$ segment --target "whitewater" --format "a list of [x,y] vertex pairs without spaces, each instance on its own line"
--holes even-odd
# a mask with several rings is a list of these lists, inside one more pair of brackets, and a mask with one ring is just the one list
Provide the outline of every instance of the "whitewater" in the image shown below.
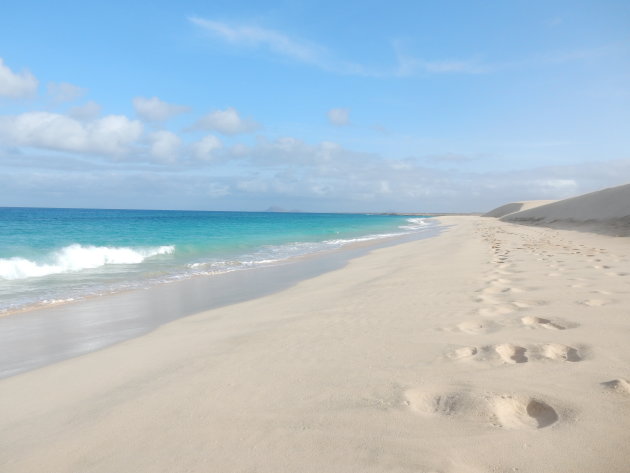
[[32,261],[19,257],[0,260],[0,278],[8,280],[38,277],[54,274],[78,271],[85,269],[97,268],[109,264],[140,264],[147,258],[157,255],[173,253],[174,249],[172,245],[153,248],[139,249],[125,248],[85,246],[77,244],[72,244],[50,255],[50,263]]

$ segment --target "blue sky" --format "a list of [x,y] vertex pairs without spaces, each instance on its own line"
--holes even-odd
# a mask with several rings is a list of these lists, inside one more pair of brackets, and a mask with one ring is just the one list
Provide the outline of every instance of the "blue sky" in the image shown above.
[[0,205],[231,210],[263,210],[271,205],[313,211],[482,211],[510,200],[560,198],[630,181],[630,3],[626,1],[428,1],[142,2],[24,2],[3,6],[0,29]]

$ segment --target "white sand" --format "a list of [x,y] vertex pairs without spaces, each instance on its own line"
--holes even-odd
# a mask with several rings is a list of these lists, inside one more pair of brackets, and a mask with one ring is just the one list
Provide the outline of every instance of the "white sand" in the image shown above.
[[195,315],[169,324],[148,335],[94,353],[0,381],[0,472],[37,472],[318,472],[534,472],[538,473],[627,472],[630,467],[630,251],[629,239],[514,224],[480,217],[446,217],[447,232],[436,238],[380,249],[351,262],[346,268],[313,278],[277,294]]

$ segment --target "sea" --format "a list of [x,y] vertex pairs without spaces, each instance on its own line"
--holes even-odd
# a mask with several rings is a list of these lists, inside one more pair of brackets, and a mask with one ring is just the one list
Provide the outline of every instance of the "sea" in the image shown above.
[[432,226],[431,217],[372,214],[188,211],[28,208],[0,208],[0,315],[35,308],[61,304],[95,296],[148,287],[194,277],[208,276],[284,263],[293,259],[338,249],[350,244],[424,232]]

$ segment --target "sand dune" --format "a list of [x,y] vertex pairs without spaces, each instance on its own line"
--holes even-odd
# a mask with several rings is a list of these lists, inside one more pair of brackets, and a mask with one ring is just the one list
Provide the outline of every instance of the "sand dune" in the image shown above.
[[[528,209],[524,209],[501,216],[502,220],[520,223],[544,225],[562,228],[573,228],[603,233],[608,233],[620,236],[630,235],[630,184],[626,184],[567,199]],[[489,212],[489,214],[499,213],[500,208]]]

